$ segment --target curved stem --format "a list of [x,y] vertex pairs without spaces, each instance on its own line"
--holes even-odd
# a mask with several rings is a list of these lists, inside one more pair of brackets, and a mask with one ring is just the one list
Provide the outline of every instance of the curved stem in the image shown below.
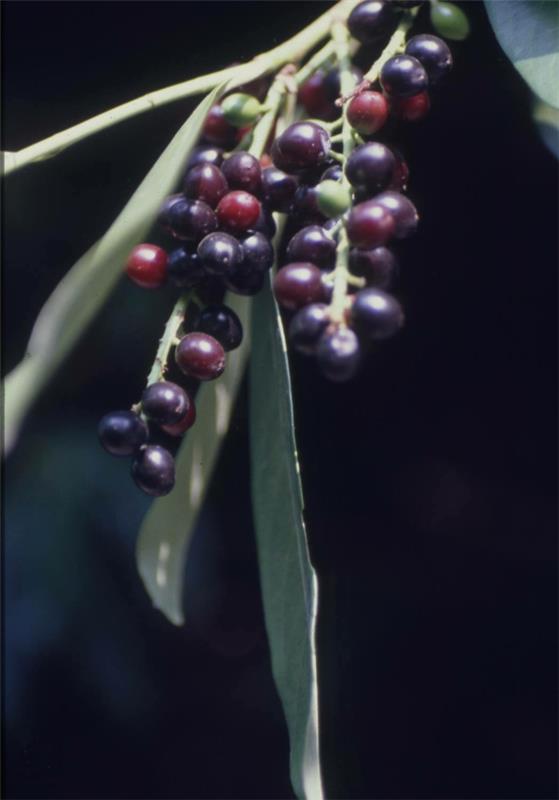
[[347,15],[359,0],[340,0],[334,6],[297,34],[276,47],[243,64],[230,67],[155,91],[118,106],[18,151],[4,153],[3,173],[9,174],[26,165],[55,156],[71,145],[116,123],[174,101],[209,91],[224,82],[229,81],[228,88],[233,88],[268,73],[273,72],[285,64],[299,61],[329,33],[333,20]]

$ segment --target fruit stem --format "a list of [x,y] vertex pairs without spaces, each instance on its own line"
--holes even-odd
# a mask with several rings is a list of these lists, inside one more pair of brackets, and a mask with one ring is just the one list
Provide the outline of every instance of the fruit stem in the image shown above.
[[[143,96],[122,104],[15,152],[3,152],[3,174],[7,175],[27,165],[53,157],[75,143],[112,125],[168,103],[208,92],[227,81],[227,89],[232,89],[261,76],[274,72],[287,63],[300,61],[329,33],[334,19],[342,17],[346,18],[359,0],[340,0],[336,4],[290,39],[242,64],[233,66],[148,93]],[[309,62],[314,72],[316,68],[316,55]]]
[[252,141],[249,150],[250,153],[257,158],[261,157],[265,150],[268,140],[273,129],[285,95],[292,90],[293,72],[287,67],[281,72],[277,74],[266,96],[265,103],[268,109],[255,126],[253,130]]

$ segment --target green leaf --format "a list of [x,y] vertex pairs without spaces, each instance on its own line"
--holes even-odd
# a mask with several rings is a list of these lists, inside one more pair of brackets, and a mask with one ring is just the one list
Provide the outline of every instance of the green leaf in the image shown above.
[[182,591],[185,562],[197,519],[216,463],[221,444],[228,428],[231,413],[244,371],[249,345],[250,298],[231,295],[224,301],[239,314],[245,333],[241,346],[227,354],[227,367],[219,380],[202,384],[196,398],[197,416],[196,423],[186,436],[180,449],[176,464],[176,482],[174,490],[168,495],[153,502],[141,526],[136,549],[137,566],[152,602],[175,625],[183,624]]
[[207,112],[223,90],[220,85],[199,104],[162,153],[106,234],[79,259],[60,282],[43,307],[34,326],[25,358],[7,377],[5,385],[5,405],[4,434],[5,449],[8,453],[15,443],[22,423],[30,408],[107,298],[123,273],[123,265],[131,248],[143,239],[151,226],[163,199],[173,190],[196,143]]
[[533,108],[533,117],[538,127],[542,140],[549,150],[559,159],[559,109],[553,107],[538,100]]
[[559,109],[559,2],[555,0],[485,0],[488,15],[500,45],[531,88],[543,101]]
[[291,750],[290,761],[292,783],[297,796],[309,800],[320,800],[323,796],[319,757],[318,720],[318,693],[315,636],[318,597],[316,576],[310,561],[303,516],[303,501],[295,439],[291,389],[285,341],[277,306],[268,286],[254,300],[252,322],[252,347],[250,373],[251,462],[253,507],[265,617],[271,652],[273,674],[283,706],[289,732]]

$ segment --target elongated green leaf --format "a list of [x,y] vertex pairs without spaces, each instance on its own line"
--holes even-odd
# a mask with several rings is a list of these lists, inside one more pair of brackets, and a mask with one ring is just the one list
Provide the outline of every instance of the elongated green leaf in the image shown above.
[[534,92],[545,102],[559,109],[559,2],[555,0],[485,0],[488,15],[500,45]]
[[124,261],[132,247],[143,239],[152,224],[162,201],[173,189],[198,138],[207,111],[224,88],[218,87],[200,103],[163,152],[106,234],[81,257],[60,282],[43,307],[33,329],[25,358],[7,377],[5,387],[5,448],[8,453],[15,442],[22,423],[31,406],[105,301],[122,274]]
[[218,380],[202,385],[196,398],[197,414],[196,424],[188,433],[178,455],[176,481],[174,492],[153,502],[141,526],[136,549],[137,566],[146,588],[155,606],[177,625],[183,624],[184,618],[181,600],[185,562],[197,519],[215,466],[222,441],[227,431],[234,402],[244,372],[249,346],[250,299],[231,294],[225,302],[240,316],[245,333],[242,345],[228,354],[226,370]]
[[318,722],[318,695],[315,633],[318,597],[316,576],[310,561],[303,518],[303,500],[296,449],[290,379],[282,325],[271,289],[267,288],[254,299],[252,326],[252,346],[250,376],[251,463],[253,507],[266,623],[271,652],[273,674],[283,706],[290,736],[290,762],[292,783],[297,796],[309,800],[320,800],[323,796],[319,757]]

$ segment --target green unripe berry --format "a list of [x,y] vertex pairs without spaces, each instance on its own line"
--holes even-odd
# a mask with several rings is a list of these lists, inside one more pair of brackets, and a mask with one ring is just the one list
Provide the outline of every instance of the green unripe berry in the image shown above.
[[431,21],[436,30],[442,37],[452,40],[462,40],[466,38],[470,31],[470,26],[468,18],[462,9],[452,3],[442,2],[432,2],[430,11]]
[[317,186],[317,203],[320,210],[324,215],[330,218],[334,218],[339,216],[345,212],[351,205],[351,194],[348,187],[334,180],[324,180]]
[[222,101],[221,106],[225,117],[230,124],[236,127],[242,127],[254,123],[262,113],[262,106],[256,97],[247,94],[237,93],[228,96]]

